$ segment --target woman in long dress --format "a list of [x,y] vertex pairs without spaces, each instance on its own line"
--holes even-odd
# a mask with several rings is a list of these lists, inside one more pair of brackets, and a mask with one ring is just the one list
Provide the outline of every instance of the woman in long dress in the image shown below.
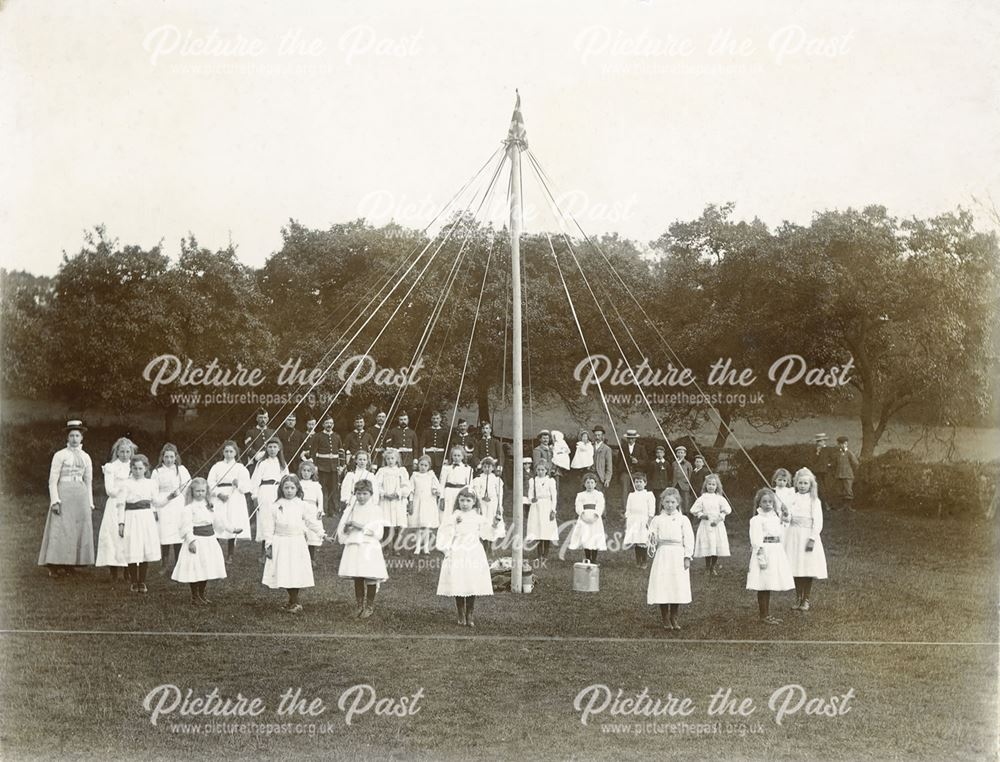
[[61,576],[72,571],[73,567],[94,565],[95,560],[93,537],[93,523],[91,513],[94,509],[93,490],[93,467],[91,458],[82,448],[83,435],[86,429],[81,420],[72,420],[66,423],[67,446],[53,456],[49,476],[50,504],[37,565],[47,566],[51,577]]
[[111,496],[119,483],[129,478],[131,467],[131,458],[137,451],[135,444],[128,438],[120,437],[112,447],[110,462],[102,466],[105,488],[108,497],[104,509],[98,537],[96,566],[109,568],[111,581],[116,582],[120,576],[124,578],[125,561],[123,539],[119,535],[117,529],[117,515],[119,498]]

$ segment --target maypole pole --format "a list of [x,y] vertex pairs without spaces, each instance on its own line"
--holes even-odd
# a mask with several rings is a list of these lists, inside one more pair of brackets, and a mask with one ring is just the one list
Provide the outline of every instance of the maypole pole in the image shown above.
[[521,189],[520,152],[527,147],[525,127],[520,110],[520,98],[518,93],[506,143],[508,157],[511,163],[510,188],[510,230],[512,307],[512,377],[513,453],[512,495],[513,503],[512,592],[522,593],[522,573],[524,525],[523,499],[524,481],[522,373],[522,354],[521,273],[519,246],[521,228]]

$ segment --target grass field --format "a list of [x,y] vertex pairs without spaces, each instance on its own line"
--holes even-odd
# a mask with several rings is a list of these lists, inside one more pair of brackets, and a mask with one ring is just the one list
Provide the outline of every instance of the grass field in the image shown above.
[[[744,590],[748,549],[745,508],[728,522],[733,554],[716,579],[693,567],[694,604],[681,609],[682,632],[662,632],[654,609],[645,605],[646,573],[636,568],[630,551],[601,555],[602,592],[584,595],[571,590],[572,562],[553,555],[537,573],[537,586],[531,595],[479,599],[475,631],[454,625],[452,601],[435,597],[436,568],[404,568],[411,556],[402,552],[381,592],[373,619],[354,620],[350,584],[335,577],[339,547],[321,548],[315,588],[303,592],[304,614],[293,617],[278,610],[283,594],[259,586],[260,568],[250,544],[240,546],[228,580],[210,585],[211,608],[192,608],[187,588],[152,573],[149,596],[135,596],[94,568],[64,580],[50,580],[35,563],[46,508],[42,499],[6,501],[2,606],[4,621],[1,743],[4,758],[53,757],[241,758],[280,755],[311,758],[440,759],[619,759],[648,755],[678,759],[995,759],[997,736],[997,538],[994,524],[953,523],[868,511],[830,514],[824,534],[832,578],[815,584],[812,612],[789,612],[792,594],[775,596],[780,628],[757,624],[754,595]],[[165,715],[153,726],[142,700],[163,683],[204,695],[216,688],[223,697],[259,697],[266,705],[256,732],[220,732],[214,718]],[[696,708],[687,718],[594,713],[584,725],[573,699],[590,685],[607,685],[612,694],[689,697]],[[810,700],[855,693],[845,714],[832,717],[796,713],[777,725],[767,697],[786,684],[801,684]],[[357,684],[370,684],[386,712],[392,699],[422,693],[405,717],[356,713],[349,725],[337,698]],[[278,717],[279,697],[290,688],[327,706],[319,718]],[[708,716],[708,700],[721,687],[757,706],[749,717]],[[620,515],[609,520],[609,534],[622,529]]]

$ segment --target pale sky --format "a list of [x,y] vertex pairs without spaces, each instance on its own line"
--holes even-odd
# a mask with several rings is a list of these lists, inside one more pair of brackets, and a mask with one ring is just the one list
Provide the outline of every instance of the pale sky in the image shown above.
[[[318,229],[361,216],[421,228],[495,149],[506,133],[516,86],[520,89],[530,145],[590,234],[611,230],[644,242],[659,236],[672,220],[696,217],[707,203],[736,202],[738,217],[807,223],[814,211],[882,202],[895,214],[924,216],[966,205],[987,225],[972,197],[1000,199],[1000,17],[995,2],[783,2],[573,1],[439,2],[243,2],[165,1],[47,3],[7,0],[0,11],[0,189],[0,254],[3,266],[54,275],[64,250],[77,252],[85,230],[102,221],[121,242],[150,246],[162,239],[171,256],[188,230],[213,250],[233,239],[244,262],[257,267],[281,245],[280,230],[290,217]],[[548,216],[529,219],[526,228],[554,226]],[[527,205],[541,204],[526,176]]]

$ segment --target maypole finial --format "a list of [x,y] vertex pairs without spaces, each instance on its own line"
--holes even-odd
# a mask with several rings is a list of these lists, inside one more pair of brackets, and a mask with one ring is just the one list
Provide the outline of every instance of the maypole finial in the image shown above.
[[509,145],[513,143],[521,150],[526,150],[528,146],[526,136],[526,131],[522,114],[521,113],[521,105],[519,92],[517,88],[515,90],[516,97],[514,109],[512,116],[507,138],[505,142]]

